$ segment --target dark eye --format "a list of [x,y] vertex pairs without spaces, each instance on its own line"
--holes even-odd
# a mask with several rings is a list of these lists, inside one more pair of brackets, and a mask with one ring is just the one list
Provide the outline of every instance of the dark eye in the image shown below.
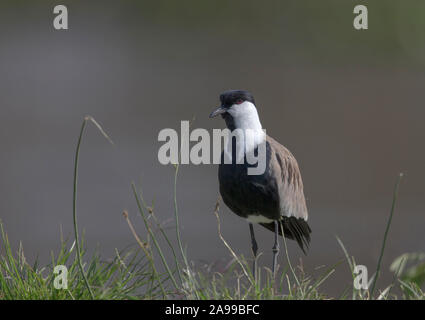
[[244,100],[240,99],[236,101],[236,104],[240,104],[244,102],[242,101]]

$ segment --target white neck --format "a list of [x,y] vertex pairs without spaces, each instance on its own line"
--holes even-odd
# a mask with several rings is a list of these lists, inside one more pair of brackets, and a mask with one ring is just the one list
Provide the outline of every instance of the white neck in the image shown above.
[[[235,104],[230,107],[227,112],[232,116],[234,124],[236,131],[242,131],[245,139],[245,144],[244,153],[251,151],[256,148],[259,144],[264,142],[266,135],[261,125],[256,107],[250,102],[246,101],[240,104]],[[241,153],[238,158],[243,156]]]

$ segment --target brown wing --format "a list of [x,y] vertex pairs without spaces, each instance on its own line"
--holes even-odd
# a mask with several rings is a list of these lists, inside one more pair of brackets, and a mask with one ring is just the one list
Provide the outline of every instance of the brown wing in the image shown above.
[[290,152],[290,151],[267,135],[267,140],[271,147],[271,170],[275,172],[273,176],[281,178],[277,182],[279,191],[281,216],[301,218],[307,221],[308,215],[303,189],[303,184],[299,167],[295,157]]
[[[295,157],[283,146],[272,138],[267,135],[267,141],[271,147],[271,160],[270,165],[273,172],[272,176],[279,177],[277,184],[279,193],[281,220],[284,233],[287,238],[296,240],[304,252],[310,241],[310,236],[311,230],[307,223],[308,213],[303,188],[303,184],[299,167]],[[274,231],[274,223],[268,224],[261,224],[268,229]],[[281,236],[281,229],[279,226],[279,233]]]

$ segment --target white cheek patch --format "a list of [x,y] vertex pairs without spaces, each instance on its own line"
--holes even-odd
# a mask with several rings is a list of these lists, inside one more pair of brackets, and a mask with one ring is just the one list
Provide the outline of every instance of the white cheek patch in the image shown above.
[[255,105],[250,102],[246,101],[240,104],[234,104],[229,108],[228,112],[233,118],[236,128],[245,129],[257,130],[261,130],[262,128],[257,111]]
[[233,118],[237,118],[241,116],[243,112],[244,108],[245,110],[246,104],[248,102],[244,102],[240,104],[234,104],[229,108],[228,113],[230,113],[231,114]]
[[243,158],[244,154],[253,150],[260,144],[264,142],[266,135],[262,128],[259,118],[257,110],[254,104],[248,101],[246,101],[240,104],[235,104],[230,107],[227,112],[232,116],[236,129],[241,131],[244,137],[244,144],[243,153],[237,156]]

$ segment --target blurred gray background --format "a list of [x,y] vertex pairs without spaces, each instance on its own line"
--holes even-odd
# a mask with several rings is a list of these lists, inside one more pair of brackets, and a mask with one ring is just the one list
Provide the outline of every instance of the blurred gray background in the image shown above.
[[[425,35],[425,1],[246,1],[65,1],[1,1],[0,6],[0,215],[15,249],[21,240],[29,262],[37,256],[47,260],[51,251],[59,248],[61,225],[65,236],[72,237],[72,186],[74,153],[82,118],[88,113],[99,121],[115,142],[113,147],[90,125],[82,145],[80,171],[78,212],[80,228],[85,230],[88,247],[99,245],[105,257],[112,257],[115,248],[123,248],[134,240],[121,214],[126,208],[143,239],[145,234],[130,188],[132,180],[141,186],[146,202],[154,201],[156,215],[172,227],[173,167],[159,165],[157,133],[164,128],[180,129],[180,121],[195,118],[192,126],[209,129],[225,127],[223,120],[207,118],[218,102],[218,95],[226,89],[247,89],[255,95],[262,123],[268,133],[290,149],[298,159],[302,172],[313,232],[310,252],[305,258],[294,243],[288,244],[292,259],[296,262],[302,257],[305,269],[314,274],[318,266],[331,266],[344,257],[335,237],[339,236],[358,263],[366,265],[371,273],[375,269],[391,204],[394,184],[399,173],[405,173],[383,263],[382,287],[393,279],[388,267],[392,260],[403,252],[425,251],[425,168],[424,133]],[[218,194],[217,165],[187,165],[180,168],[178,193],[183,239],[190,259],[198,264],[230,261],[231,256],[218,238],[216,221],[213,211]],[[221,205],[222,233],[236,252],[250,256],[248,224]],[[330,294],[340,294],[352,279],[344,262],[325,284],[323,290]],[[263,255],[259,264],[270,266],[273,234],[258,226],[256,232]],[[69,11],[69,31],[58,31],[53,28],[53,6],[66,4]],[[355,4],[368,4],[369,31],[357,31],[352,27]]]

